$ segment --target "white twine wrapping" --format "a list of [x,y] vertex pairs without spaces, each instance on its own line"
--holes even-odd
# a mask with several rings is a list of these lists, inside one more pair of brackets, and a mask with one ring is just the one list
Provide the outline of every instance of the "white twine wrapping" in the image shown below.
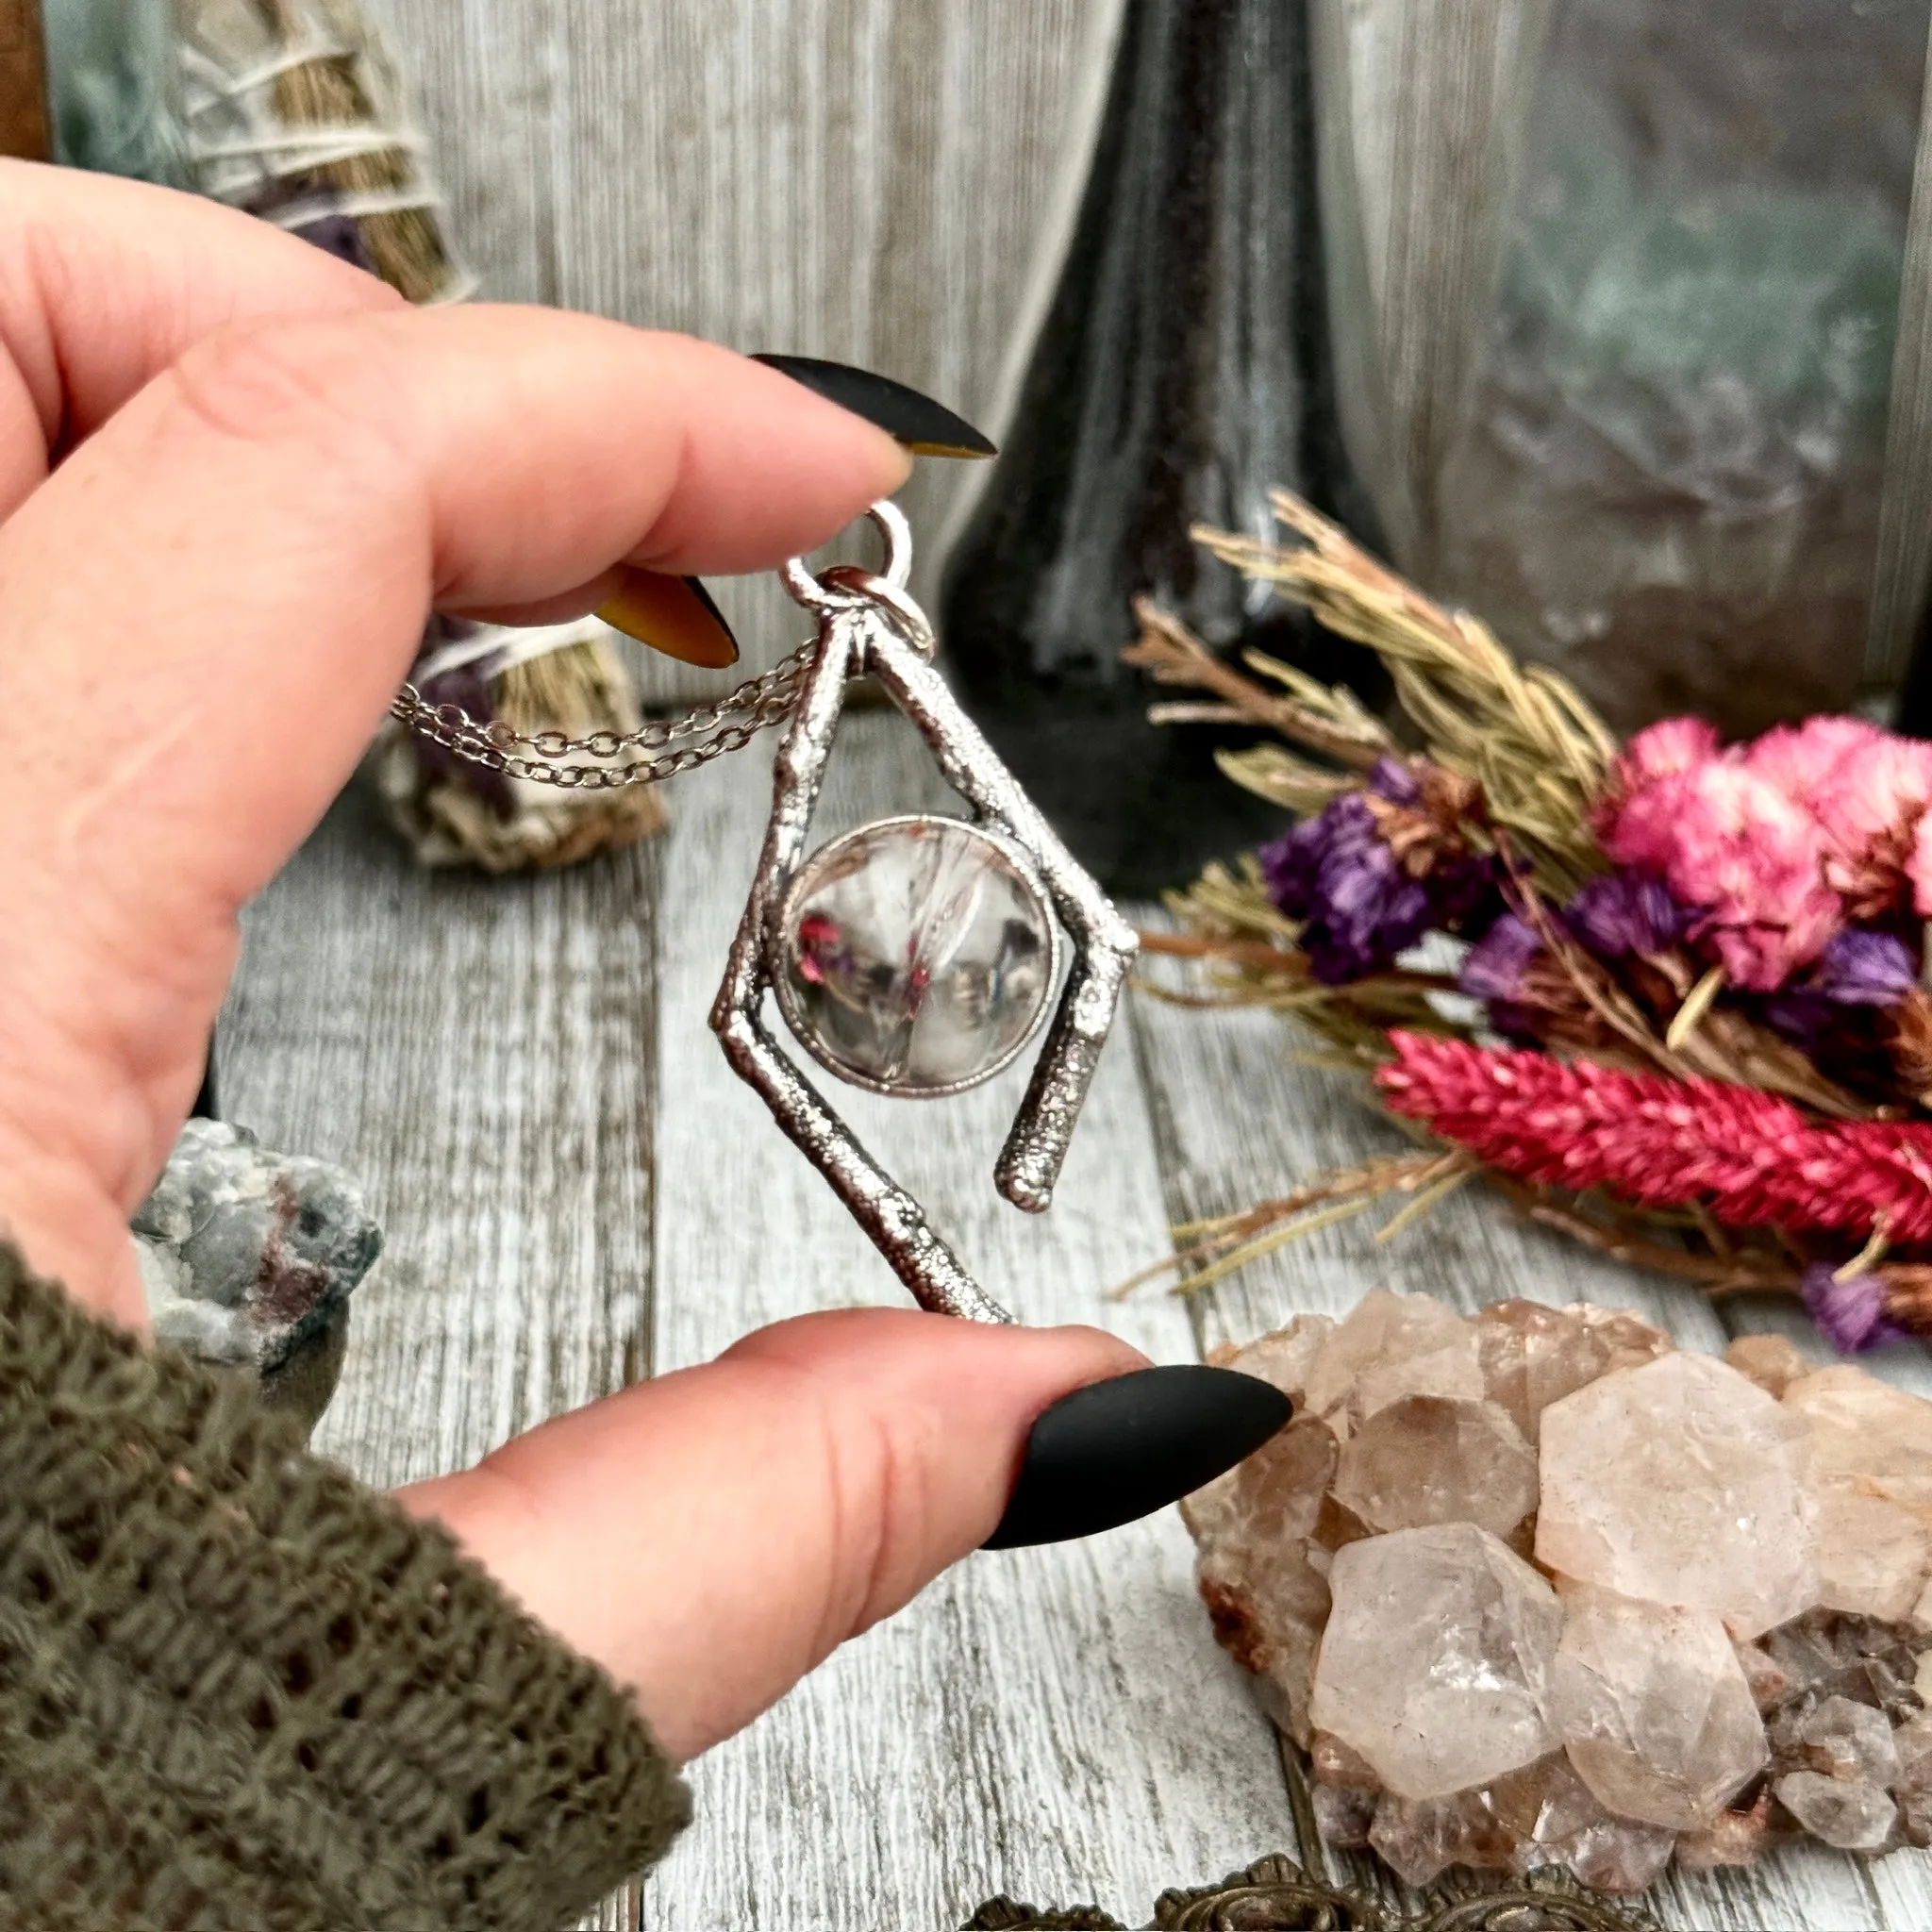
[[[332,214],[357,219],[411,209],[442,210],[445,201],[426,164],[429,143],[398,103],[383,121],[316,126],[292,126],[275,110],[270,91],[280,76],[310,62],[326,59],[361,59],[361,50],[313,35],[238,72],[192,44],[181,47],[184,118],[189,161],[204,194],[227,205],[240,207],[284,229],[300,229]],[[395,190],[329,191],[264,210],[252,206],[264,188],[328,164],[401,150],[416,158],[415,182]],[[476,277],[450,254],[447,235],[441,240],[450,276],[424,307],[466,300],[477,289]]]

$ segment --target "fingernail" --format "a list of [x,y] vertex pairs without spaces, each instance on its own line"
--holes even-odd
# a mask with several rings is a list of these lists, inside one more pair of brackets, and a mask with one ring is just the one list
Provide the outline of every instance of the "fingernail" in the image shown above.
[[201,1086],[191,1110],[191,1118],[219,1120],[216,1080],[215,1041],[210,1037]]
[[1231,1468],[1274,1437],[1291,1419],[1291,1401],[1271,1384],[1235,1371],[1198,1365],[1172,1365],[1138,1371],[1077,1390],[1044,1410],[1032,1426],[1017,1483],[999,1524],[983,1547],[995,1550],[1081,1538],[1138,1519],[1176,1501]]
[[913,454],[969,458],[990,458],[998,454],[995,445],[964,419],[924,394],[906,385],[863,369],[816,358],[762,353],[750,358],[774,369],[887,432]]
[[626,565],[619,591],[595,612],[603,622],[668,657],[706,668],[724,669],[737,662],[740,649],[726,622],[702,583],[696,577],[679,577]]

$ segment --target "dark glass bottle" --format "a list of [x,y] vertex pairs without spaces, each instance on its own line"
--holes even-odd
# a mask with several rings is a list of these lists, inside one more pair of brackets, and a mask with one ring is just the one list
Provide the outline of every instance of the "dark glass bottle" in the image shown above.
[[1254,739],[1220,725],[1151,726],[1144,715],[1158,690],[1119,659],[1134,633],[1132,597],[1149,591],[1225,656],[1255,646],[1375,700],[1383,689],[1375,661],[1190,543],[1192,521],[1266,535],[1269,487],[1286,484],[1373,544],[1375,536],[1339,427],[1316,168],[1315,90],[1307,0],[1128,0],[1084,200],[1001,458],[949,564],[941,599],[948,667],[963,701],[1082,861],[1112,891],[1139,893],[1187,881],[1202,863],[1279,831],[1283,816],[1222,775],[1212,753]]

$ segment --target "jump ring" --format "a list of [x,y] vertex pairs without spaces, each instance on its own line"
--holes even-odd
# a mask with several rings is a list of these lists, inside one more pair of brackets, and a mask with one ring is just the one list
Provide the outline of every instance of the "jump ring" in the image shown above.
[[[882,500],[871,506],[864,514],[884,538],[887,553],[883,569],[878,575],[891,588],[902,591],[909,578],[911,560],[911,534],[905,514],[890,500]],[[872,598],[828,585],[825,575],[814,576],[801,558],[792,558],[782,566],[780,574],[788,592],[801,605],[823,613],[860,608]]]

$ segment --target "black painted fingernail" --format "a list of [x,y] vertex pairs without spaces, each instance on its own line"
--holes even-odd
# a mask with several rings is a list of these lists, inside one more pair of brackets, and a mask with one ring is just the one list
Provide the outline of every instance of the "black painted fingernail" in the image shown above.
[[215,1042],[212,1035],[209,1041],[201,1086],[191,1110],[191,1118],[219,1119],[216,1081]]
[[1212,1480],[1267,1442],[1291,1419],[1291,1401],[1273,1385],[1236,1371],[1199,1365],[1172,1365],[1141,1370],[1082,1388],[1050,1406],[1033,1424],[1017,1482],[1000,1524],[983,1547],[993,1549],[1065,1541],[1109,1529],[1159,1509]]
[[804,357],[760,354],[751,358],[775,370],[886,431],[914,454],[959,458],[990,458],[998,454],[995,445],[964,419],[924,394],[902,383],[853,366]]

